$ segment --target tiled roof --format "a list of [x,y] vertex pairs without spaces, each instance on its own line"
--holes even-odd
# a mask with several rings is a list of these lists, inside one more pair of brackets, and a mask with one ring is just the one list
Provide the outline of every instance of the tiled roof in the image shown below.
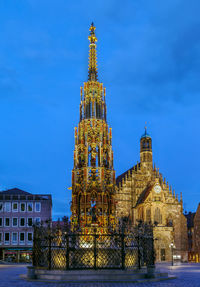
[[151,186],[148,186],[143,190],[138,199],[136,205],[137,205],[144,202],[150,193],[152,189],[153,185],[149,185]]
[[32,193],[27,192],[17,188],[11,188],[13,189],[4,190],[6,191],[1,191],[0,194],[11,195],[28,195]]
[[[137,165],[134,166],[125,172],[120,175],[116,178],[116,183],[118,187],[120,182],[121,184],[123,177],[124,179],[127,174],[128,174],[129,170],[131,172],[134,170],[138,171],[137,170]],[[140,163],[138,163],[139,169],[140,167]]]
[[196,213],[194,212],[189,212],[188,214],[184,214],[187,220],[187,227],[189,228],[194,227],[194,217]]

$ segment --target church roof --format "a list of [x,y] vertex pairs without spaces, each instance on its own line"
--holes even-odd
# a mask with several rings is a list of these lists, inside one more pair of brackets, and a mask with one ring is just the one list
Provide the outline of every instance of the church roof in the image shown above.
[[16,195],[14,194],[18,195],[16,194],[20,195],[18,194],[22,195],[26,195],[30,194],[30,193],[17,188],[14,188],[6,190],[0,192],[0,194],[11,195]]
[[147,128],[145,126],[145,133],[140,137],[143,138],[151,138],[151,137],[147,132]]
[[[126,171],[120,175],[116,178],[116,184],[119,188],[119,183],[121,183],[123,178],[125,179],[126,175],[128,175],[129,171],[132,172],[134,170],[138,171],[137,170],[137,163],[136,165]],[[138,166],[140,170],[140,163],[138,163]]]
[[150,185],[146,187],[142,192],[139,197],[137,201],[136,206],[144,202],[145,202],[146,199],[150,193],[152,189],[153,185]]

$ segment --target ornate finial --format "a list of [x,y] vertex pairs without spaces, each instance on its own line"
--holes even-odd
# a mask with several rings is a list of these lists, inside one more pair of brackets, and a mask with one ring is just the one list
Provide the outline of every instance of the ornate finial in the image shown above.
[[95,27],[93,22],[92,22],[89,30],[90,32],[90,36],[89,34],[88,38],[91,43],[93,43],[97,42],[97,39],[95,35],[95,31],[96,27]]
[[147,122],[145,122],[145,125],[144,129],[145,127],[145,132],[142,136],[141,138],[151,138],[151,137],[147,132]]
[[89,69],[88,80],[91,81],[97,81],[97,63],[96,46],[97,38],[95,34],[95,30],[97,28],[95,27],[93,22],[92,21],[89,31],[90,29],[90,36],[89,34],[88,38],[90,42],[89,49],[90,47],[89,54],[89,62],[88,71]]
[[147,122],[145,120],[145,136],[147,133]]

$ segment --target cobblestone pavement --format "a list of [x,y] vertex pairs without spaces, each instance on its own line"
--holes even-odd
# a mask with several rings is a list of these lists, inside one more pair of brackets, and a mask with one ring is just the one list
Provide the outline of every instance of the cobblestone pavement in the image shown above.
[[166,271],[170,274],[176,275],[179,278],[170,280],[157,282],[137,283],[54,283],[32,282],[28,282],[24,280],[19,277],[20,274],[26,274],[26,265],[0,265],[0,287],[38,287],[42,286],[49,287],[57,287],[55,286],[64,287],[124,287],[138,286],[143,287],[200,287],[200,264],[183,264],[180,266],[173,266],[173,267],[168,264],[158,264],[157,267],[161,271]]

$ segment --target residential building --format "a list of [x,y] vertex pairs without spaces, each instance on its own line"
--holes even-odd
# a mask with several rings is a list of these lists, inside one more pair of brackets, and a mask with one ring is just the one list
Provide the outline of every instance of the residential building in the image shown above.
[[185,213],[185,217],[187,218],[188,238],[188,260],[191,262],[196,262],[196,263],[200,262],[200,202],[199,204],[196,212],[193,212]]
[[33,225],[42,222],[46,222],[52,218],[52,199],[50,194],[32,194],[17,188],[10,189],[0,192],[0,259],[14,261],[18,262],[23,261],[29,261],[31,257],[32,252],[33,240]]
[[194,245],[193,247],[194,241],[194,220],[195,212],[189,212],[184,214],[187,220],[187,224],[188,238],[188,261],[195,262],[196,260],[196,256],[193,251],[194,251]]

